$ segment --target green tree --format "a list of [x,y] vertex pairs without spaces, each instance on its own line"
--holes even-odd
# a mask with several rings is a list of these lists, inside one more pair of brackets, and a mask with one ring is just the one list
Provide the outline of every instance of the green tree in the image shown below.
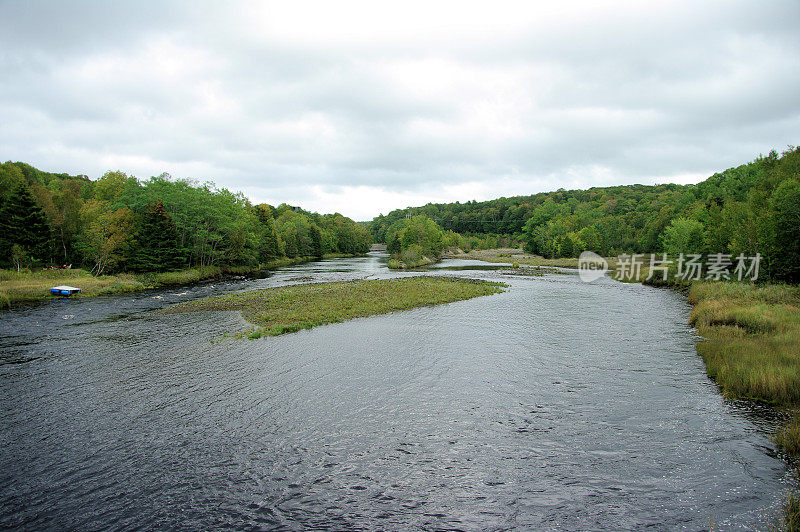
[[696,220],[684,218],[679,218],[672,221],[669,226],[665,229],[662,240],[664,251],[671,255],[677,255],[681,253],[698,253],[702,251],[703,243],[703,224]]
[[309,229],[310,243],[310,248],[311,256],[318,258],[322,258],[323,254],[322,241],[322,234],[320,230],[316,225],[312,224]]
[[784,181],[776,190],[771,199],[772,243],[769,251],[772,274],[777,279],[795,283],[800,282],[800,181]]
[[282,243],[276,230],[271,206],[265,204],[261,204],[254,207],[254,211],[259,222],[260,226],[260,232],[259,261],[265,263],[276,259],[283,256]]
[[387,247],[387,252],[391,255],[399,254],[402,249],[402,245],[399,232],[395,232],[388,240]]
[[420,246],[422,253],[429,258],[438,259],[444,247],[444,232],[438,224],[427,216],[423,215],[417,215],[406,221],[400,238],[403,251],[404,250],[415,244]]
[[79,245],[86,257],[92,261],[92,274],[101,275],[106,271],[114,268],[123,260],[134,233],[134,213],[128,208],[111,209],[106,202],[91,200],[84,204],[81,210],[82,228]]
[[166,271],[178,269],[185,265],[185,258],[179,246],[177,227],[166,211],[163,202],[160,200],[150,205],[142,220],[138,230],[130,264],[131,269],[142,271]]
[[5,201],[0,209],[0,257],[9,257],[12,246],[17,245],[22,250],[18,252],[35,259],[40,258],[43,252],[43,247],[50,237],[50,230],[44,212],[36,203],[29,189],[25,186],[17,186]]

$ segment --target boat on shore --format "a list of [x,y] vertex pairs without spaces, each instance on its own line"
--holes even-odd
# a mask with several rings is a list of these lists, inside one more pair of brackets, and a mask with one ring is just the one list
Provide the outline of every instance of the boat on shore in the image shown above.
[[58,295],[67,297],[81,292],[80,288],[63,285],[61,286],[57,286],[50,289],[50,293],[54,295]]

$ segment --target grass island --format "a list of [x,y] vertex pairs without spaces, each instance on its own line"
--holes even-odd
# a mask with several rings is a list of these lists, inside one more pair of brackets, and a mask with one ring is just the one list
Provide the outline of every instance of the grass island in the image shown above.
[[471,279],[417,276],[395,279],[367,280],[327,283],[302,284],[235,293],[186,302],[164,309],[164,313],[182,313],[206,311],[239,311],[246,320],[258,327],[247,336],[253,339],[263,336],[274,336],[326,324],[341,322],[351,319],[447,303],[502,292],[507,285],[497,282],[491,282]]

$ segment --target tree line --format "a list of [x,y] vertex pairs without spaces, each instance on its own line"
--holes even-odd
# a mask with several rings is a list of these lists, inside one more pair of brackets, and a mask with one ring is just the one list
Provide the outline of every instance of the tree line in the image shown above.
[[245,196],[214,185],[185,179],[174,179],[166,173],[142,181],[121,171],[108,171],[99,179],[44,172],[24,163],[7,162],[0,165],[0,266],[17,268],[52,265],[79,265],[89,267],[96,274],[120,271],[163,271],[189,267],[214,266],[256,266],[285,257],[320,257],[328,253],[359,254],[367,252],[373,238],[363,226],[340,214],[319,214],[288,206],[253,205]]
[[522,242],[528,252],[550,258],[578,256],[582,251],[591,250],[605,256],[614,256],[624,253],[725,253],[749,256],[761,255],[764,275],[771,279],[800,282],[800,148],[791,146],[780,155],[775,150],[746,164],[717,173],[698,184],[633,185],[591,188],[587,190],[565,190],[479,202],[436,204],[397,210],[374,218],[369,228],[377,241],[387,241],[404,228],[408,217],[426,216],[438,224],[443,232],[460,233],[458,242],[469,247],[494,247],[498,244]]

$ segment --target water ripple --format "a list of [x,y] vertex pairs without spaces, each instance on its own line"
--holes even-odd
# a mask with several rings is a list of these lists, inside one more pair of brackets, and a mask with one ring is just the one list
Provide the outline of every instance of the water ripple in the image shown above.
[[500,295],[346,322],[259,341],[218,340],[226,332],[247,327],[237,313],[207,313],[155,316],[152,312],[173,302],[220,293],[303,282],[398,276],[385,268],[385,255],[292,266],[265,278],[106,298],[58,300],[0,314],[0,527],[105,529],[216,528],[294,530],[310,528],[436,530],[699,528],[762,528],[788,483],[786,468],[765,435],[780,421],[771,411],[722,400],[696,353],[685,300],[668,291],[602,280],[587,286],[574,275],[506,276],[494,269],[438,271],[437,275],[503,279],[512,289]]

